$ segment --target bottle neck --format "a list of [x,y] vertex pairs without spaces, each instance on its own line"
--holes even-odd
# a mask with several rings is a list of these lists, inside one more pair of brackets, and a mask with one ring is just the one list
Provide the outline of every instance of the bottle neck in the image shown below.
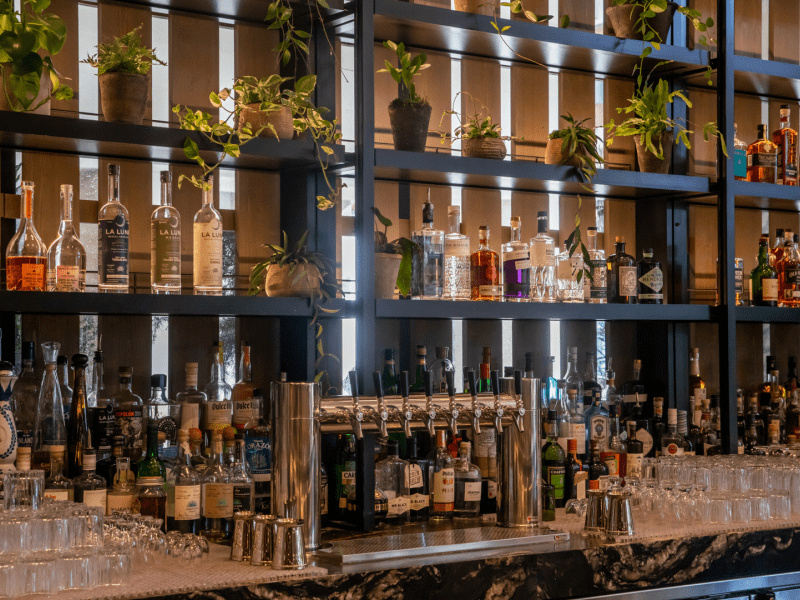
[[592,251],[596,250],[596,235],[589,234],[588,236],[587,234],[587,241],[586,243],[587,251]]
[[564,377],[566,379],[572,375],[577,375],[577,356],[571,355],[568,358],[567,366],[567,370]]
[[674,435],[677,434],[677,424],[668,424],[668,432]]
[[700,356],[696,355],[691,358],[690,363],[690,376],[699,376],[700,372],[699,365],[699,357]]
[[489,231],[480,231],[479,234],[479,249],[484,250],[489,249]]
[[214,465],[224,465],[223,441],[220,439],[218,439],[213,441],[213,459]]
[[68,364],[61,364],[57,366],[57,371],[60,382],[64,385],[68,385],[68,378],[69,380],[68,371]]
[[62,190],[61,195],[61,222],[59,230],[59,234],[62,235],[68,230],[72,228],[72,192],[68,191]]
[[664,406],[655,404],[654,407],[654,415],[659,416],[659,417],[663,416],[663,407]]
[[640,366],[636,367],[635,365],[634,370],[634,381],[639,381],[641,378],[641,368]]
[[462,447],[460,448],[459,449],[459,456],[461,460],[467,463],[471,463],[471,449]]
[[520,228],[518,227],[512,226],[511,229],[511,242],[519,242],[521,239]]
[[148,432],[147,441],[147,458],[152,459],[158,459],[158,432],[157,430],[154,432]]
[[161,206],[172,206],[172,202],[171,183],[161,181]]
[[95,361],[94,365],[93,380],[92,390],[97,394],[100,390],[104,389],[103,376],[103,371],[104,365],[103,361]]
[[178,452],[177,463],[187,466],[191,466],[191,448],[187,439],[182,441],[179,441],[178,448]]
[[63,455],[51,455],[50,465],[51,469],[50,478],[63,477]]
[[213,187],[209,186],[209,189],[204,189],[202,193],[202,203],[204,207],[210,204],[213,208]]
[[242,381],[248,382],[251,381],[252,375],[250,357],[250,347],[245,345],[242,349],[242,354],[240,362],[240,374]]
[[85,367],[76,367],[74,375],[74,385],[72,402],[76,407],[82,404],[85,405],[86,393],[86,386]]
[[768,249],[766,244],[760,244],[759,249],[759,266],[764,266],[769,264],[768,254],[769,255]]
[[211,382],[220,382],[224,381],[224,372],[223,370],[224,358],[223,354],[224,350],[222,346],[220,346],[214,350],[214,361],[211,370]]
[[787,112],[785,115],[782,111],[780,118],[780,127],[781,129],[790,127],[790,116]]
[[587,381],[596,381],[596,366],[594,357],[587,358],[587,360],[584,375],[584,379]]
[[120,377],[120,380],[119,387],[121,391],[124,390],[130,392],[132,392],[132,386],[131,381],[129,377]]
[[119,177],[118,173],[109,173],[108,178],[108,198],[109,202],[113,202],[120,203],[119,196]]
[[21,218],[27,221],[33,221],[33,188],[23,187],[21,199]]
[[460,214],[448,214],[448,227],[449,233],[460,234]]
[[198,374],[196,369],[188,369],[185,371],[186,377],[186,382],[187,390],[196,390],[197,386]]
[[245,469],[246,461],[247,461],[246,456],[246,449],[244,441],[237,440],[236,444],[237,450],[236,454],[237,456],[237,463],[243,466],[241,467]]

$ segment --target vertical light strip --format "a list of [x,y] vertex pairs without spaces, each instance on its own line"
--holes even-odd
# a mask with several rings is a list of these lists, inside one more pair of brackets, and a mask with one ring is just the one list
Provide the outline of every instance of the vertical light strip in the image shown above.
[[[508,136],[511,132],[511,113],[512,109],[511,98],[511,66],[501,66],[500,76],[501,84],[500,93],[501,91],[501,119],[500,123],[503,136]],[[512,151],[511,140],[504,140],[506,146],[507,154],[505,160],[511,160],[511,153]]]
[[558,320],[551,320],[549,323],[549,333],[550,343],[549,348],[550,356],[554,356],[555,360],[553,367],[553,377],[560,378],[562,373],[561,366],[561,332],[560,328],[561,322]]
[[504,189],[500,191],[501,193],[501,226],[510,227],[510,222],[512,214],[512,191],[510,190]]
[[605,4],[604,0],[595,0],[595,33],[599,34],[603,34],[605,14]]
[[500,370],[500,377],[504,377],[504,367],[508,366],[513,367],[513,320],[502,320],[501,322],[502,356],[501,354],[502,364]]
[[601,126],[605,123],[604,104],[604,80],[597,78],[595,81],[595,115],[594,130],[598,138],[597,146],[597,150],[601,157],[603,156],[604,150],[604,128]]
[[[154,63],[151,70],[152,89],[156,92],[152,94],[152,124],[155,126],[168,127],[170,118],[169,66]],[[168,62],[169,50],[169,17],[154,14],[152,18],[152,32],[151,36],[152,44],[157,56],[164,62]]]
[[[219,88],[230,88],[233,84],[235,77],[234,67],[235,53],[234,28],[227,25],[220,25],[219,30]],[[220,120],[226,120],[234,109],[234,100],[230,98],[222,102],[222,106],[219,110],[219,116]]]
[[559,97],[559,73],[550,71],[548,74],[549,99],[548,100],[548,124],[550,132],[559,129],[560,116]]
[[[168,345],[169,335],[169,316],[151,316],[152,337],[151,358],[151,374],[163,374],[167,375],[169,372],[169,349]],[[167,395],[169,395],[170,384],[175,384],[167,379]]]
[[356,342],[356,319],[342,319],[342,391],[343,395],[350,395],[351,393],[349,378],[347,375],[351,370],[355,370],[356,366],[357,345]]
[[355,300],[357,292],[356,287],[356,240],[355,236],[350,235],[346,236],[342,236],[342,274],[344,297],[345,300]]
[[[453,108],[453,100],[457,93],[461,91],[461,59],[451,59],[451,78],[450,107],[454,109],[459,115],[462,113],[461,104],[461,98],[456,102]],[[458,115],[451,115],[451,134],[455,140],[451,147],[454,155],[460,155],[461,143],[459,139],[455,139],[455,130],[459,127],[461,123]]]
[[456,391],[459,393],[463,392],[463,369],[464,365],[463,354],[463,320],[452,320],[452,334],[451,332],[452,346],[451,357],[455,372],[455,381]]
[[559,10],[559,0],[548,0],[548,14],[553,15],[553,19],[549,20],[549,25],[552,26],[558,27],[559,17],[558,18]]
[[341,50],[341,72],[340,77],[341,101],[341,130],[346,152],[355,152],[355,101],[354,78],[354,47],[352,43],[345,43],[343,39],[340,46]]
[[769,28],[770,17],[769,13],[770,9],[770,0],[761,0],[761,9],[762,13],[761,18],[761,25],[762,29],[761,34],[761,56],[762,60],[769,60],[769,49],[770,45]]
[[[560,232],[560,211],[559,196],[556,194],[548,194],[548,225],[550,232]],[[556,234],[554,237],[558,237]]]
[[[82,118],[97,120],[99,111],[99,97],[98,80],[95,68],[88,64],[80,63],[78,77],[79,83],[78,108]],[[96,47],[98,43],[98,10],[96,5],[90,5],[78,3],[78,55],[82,57],[96,54]]]

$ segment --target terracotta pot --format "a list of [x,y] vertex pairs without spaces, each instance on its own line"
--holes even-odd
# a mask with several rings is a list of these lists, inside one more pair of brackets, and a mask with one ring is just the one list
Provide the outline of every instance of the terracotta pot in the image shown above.
[[[609,18],[616,37],[627,39],[642,40],[643,36],[639,29],[634,29],[643,8],[639,5],[624,4],[619,6],[611,6],[605,10]],[[670,1],[666,10],[649,19],[649,24],[657,33],[659,37],[655,41],[665,42],[672,24],[675,13],[678,7],[676,3]]]
[[503,160],[506,156],[507,151],[504,141],[499,138],[493,138],[481,137],[479,138],[470,138],[462,139],[462,152],[464,156],[472,157],[496,159]]
[[264,127],[258,137],[276,137],[273,133],[266,125],[272,124],[278,135],[278,139],[285,140],[292,139],[294,135],[293,116],[291,110],[287,107],[282,107],[279,111],[269,112],[259,110],[260,103],[244,105],[238,119],[238,128],[241,129],[245,123],[250,123],[254,133]]
[[99,74],[101,105],[105,121],[126,123],[138,125],[142,124],[147,105],[150,83],[150,74],[108,73]]
[[378,299],[393,299],[400,267],[403,255],[397,254],[375,253],[375,297]]
[[490,16],[495,16],[496,12],[497,0],[455,0],[455,8],[460,11]]
[[[549,139],[547,145],[544,163],[550,165],[563,165],[575,167],[581,167],[581,162],[574,156],[567,160],[568,153],[568,148],[563,146],[564,139],[559,138],[557,139]],[[589,156],[583,148],[578,148],[577,153],[587,157]]]
[[280,267],[272,264],[268,269],[265,284],[266,295],[270,297],[311,297],[320,289],[319,272],[316,266],[299,264],[290,275],[291,265]]
[[664,159],[659,159],[649,151],[647,151],[641,142],[639,136],[634,136],[637,152],[637,157],[640,171],[648,173],[668,174],[671,165],[672,153],[672,145],[674,137],[673,131],[664,131],[658,136],[654,136],[652,140],[654,146],[658,147],[659,138],[662,144],[664,155]]
[[424,152],[426,144],[432,108],[429,103],[413,104],[407,104],[400,102],[393,102],[388,107],[395,150],[400,150],[418,152]]
[[[39,93],[30,106],[35,106],[45,98],[51,94],[52,88],[52,83],[49,77],[47,70],[44,70],[40,79],[40,89]],[[42,106],[35,110],[26,112],[34,114],[50,115],[51,109],[51,102],[45,102]],[[11,110],[10,106],[6,98],[6,94],[0,90],[0,110]],[[9,96],[13,98],[8,83],[8,77],[3,77],[3,83]],[[5,74],[9,74],[11,70],[7,69]]]

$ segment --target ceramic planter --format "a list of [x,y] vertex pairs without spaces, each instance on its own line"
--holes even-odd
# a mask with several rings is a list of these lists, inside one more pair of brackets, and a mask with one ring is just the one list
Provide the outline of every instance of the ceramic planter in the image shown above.
[[105,121],[126,123],[138,125],[142,124],[147,105],[150,84],[150,74],[104,73],[99,75],[101,105]]
[[[642,12],[641,5],[624,4],[619,6],[612,6],[606,9],[606,13],[609,17],[615,35],[619,38],[639,40],[643,39],[641,30],[636,28],[636,24]],[[666,41],[678,4],[670,1],[666,10],[649,19],[649,24],[657,33],[662,43]],[[657,37],[654,41],[660,41]]]
[[644,147],[640,140],[640,136],[634,136],[637,152],[637,156],[640,172],[650,173],[667,174],[671,166],[672,150],[672,145],[674,137],[673,131],[664,131],[657,137],[653,137],[653,145],[657,147],[659,138],[663,146],[664,159],[659,159]]
[[388,108],[395,150],[400,150],[418,152],[424,152],[426,144],[432,108],[429,103],[409,104],[394,101]]
[[400,267],[403,255],[397,254],[375,253],[375,297],[378,299],[393,299]]
[[[48,72],[44,69],[40,81],[40,92],[30,106],[35,106],[45,98],[51,94],[52,88],[52,84]],[[34,114],[50,115],[51,109],[51,102],[45,102],[42,106],[35,110],[27,112]],[[7,100],[6,95],[0,89],[0,110],[12,110]],[[13,98],[8,83],[7,75],[2,81],[9,96]],[[7,74],[11,72],[9,68],[5,73]]]
[[[550,165],[563,165],[575,167],[582,166],[578,158],[574,156],[570,159],[566,160],[569,153],[567,147],[563,147],[563,139],[560,138],[556,139],[549,139],[547,145],[544,163]],[[579,153],[588,156],[583,148],[579,148],[576,153]]]
[[282,107],[279,111],[267,112],[259,109],[260,104],[258,103],[243,105],[238,121],[239,130],[246,123],[250,123],[253,133],[257,132],[259,129],[264,128],[259,135],[259,137],[276,137],[273,133],[266,125],[272,124],[278,135],[278,139],[283,140],[292,139],[294,135],[293,116],[291,110],[287,107]]
[[291,265],[280,267],[272,264],[268,269],[265,284],[266,295],[270,297],[310,297],[316,294],[320,289],[319,272],[316,266],[299,264],[290,275]]
[[472,157],[496,159],[501,160],[505,158],[507,153],[506,146],[503,140],[499,138],[494,138],[480,137],[478,138],[462,138],[462,152],[464,156]]
[[497,0],[455,0],[455,8],[460,11],[490,16],[495,16],[497,4]]

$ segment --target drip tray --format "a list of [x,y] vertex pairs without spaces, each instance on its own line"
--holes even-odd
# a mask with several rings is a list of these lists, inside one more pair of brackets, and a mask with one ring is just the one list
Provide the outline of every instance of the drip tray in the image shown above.
[[548,529],[524,528],[507,528],[488,525],[454,529],[410,533],[334,541],[330,547],[316,552],[315,556],[321,560],[344,565],[392,559],[413,558],[478,551],[505,549],[517,549],[533,544],[569,541],[570,533],[555,532]]

